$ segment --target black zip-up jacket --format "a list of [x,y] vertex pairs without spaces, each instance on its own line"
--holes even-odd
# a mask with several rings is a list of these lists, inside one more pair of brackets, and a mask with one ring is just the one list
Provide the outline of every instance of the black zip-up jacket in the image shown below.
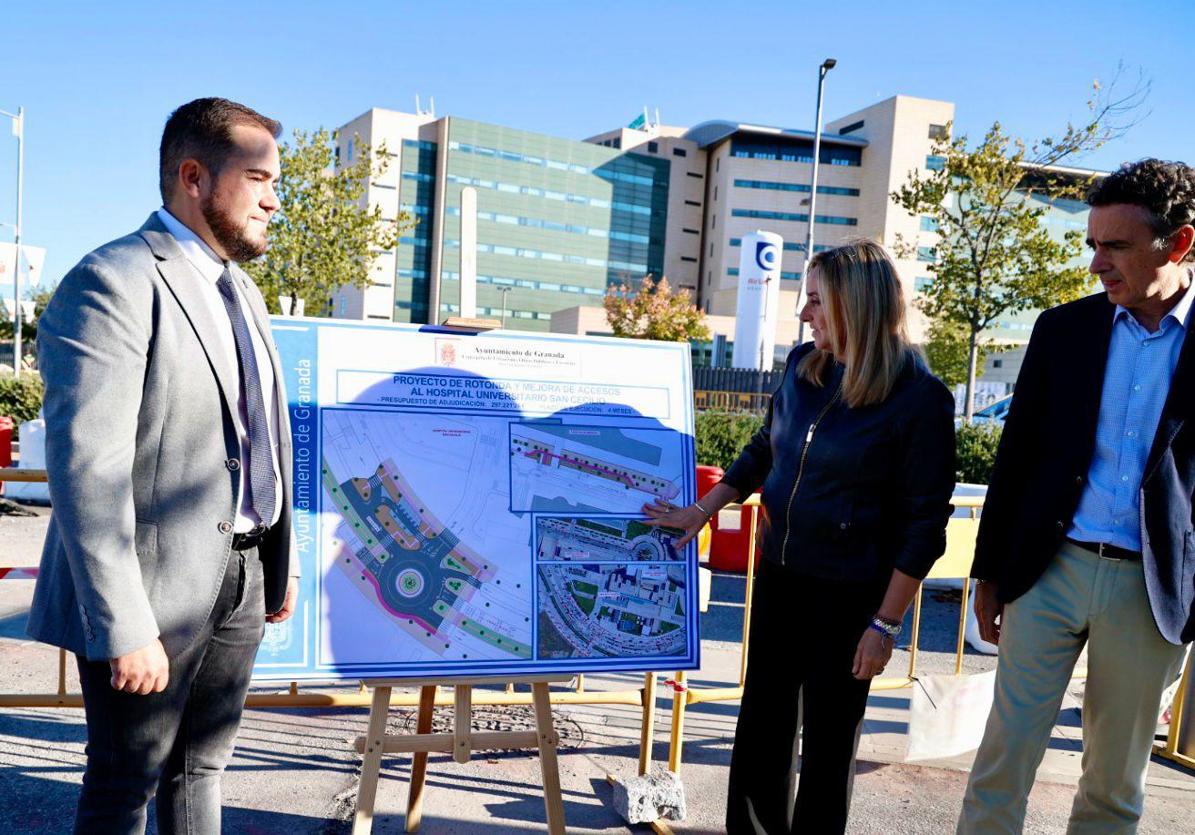
[[878,404],[848,409],[839,396],[843,367],[838,364],[824,388],[798,378],[796,365],[814,346],[808,343],[791,351],[782,381],[773,396],[762,428],[756,433],[722,479],[745,497],[762,486],[764,557],[800,573],[828,579],[864,583],[886,582],[894,568],[921,580],[945,550],[945,532],[955,480],[954,400],[944,384],[931,374],[919,357],[911,356],[888,398]]

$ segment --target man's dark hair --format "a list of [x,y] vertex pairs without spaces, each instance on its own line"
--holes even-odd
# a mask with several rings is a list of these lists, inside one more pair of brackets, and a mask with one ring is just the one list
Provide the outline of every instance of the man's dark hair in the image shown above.
[[169,201],[181,162],[188,158],[196,159],[215,176],[235,149],[232,137],[232,128],[237,125],[259,126],[276,138],[281,134],[281,124],[244,105],[222,98],[210,97],[197,99],[181,106],[172,113],[165,125],[160,146],[160,164],[159,187],[164,204]]
[[[1149,158],[1133,163],[1125,163],[1116,171],[1095,184],[1088,193],[1087,202],[1092,207],[1125,204],[1140,206],[1150,214],[1149,223],[1155,236],[1155,248],[1164,249],[1169,238],[1183,225],[1195,225],[1195,169],[1180,162],[1172,162]],[[1195,246],[1183,260],[1195,262]]]

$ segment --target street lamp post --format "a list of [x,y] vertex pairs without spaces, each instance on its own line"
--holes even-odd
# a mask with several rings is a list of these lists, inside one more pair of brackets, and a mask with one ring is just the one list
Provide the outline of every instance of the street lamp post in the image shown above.
[[20,273],[21,249],[23,180],[23,136],[24,120],[23,107],[19,107],[16,114],[0,110],[0,114],[13,120],[13,132],[17,139],[17,164],[16,213],[14,247],[16,255],[14,269],[14,306],[13,321],[14,335],[13,339],[14,351],[14,376],[19,378],[21,370],[22,341],[21,336],[21,313],[20,294],[21,290]]
[[[807,234],[805,244],[805,259],[798,293],[797,308],[798,318],[805,302],[808,271],[808,264],[814,253],[814,226],[816,219],[816,204],[822,128],[822,107],[824,84],[827,73],[836,66],[836,59],[827,57],[819,67],[819,75],[816,106],[815,132]],[[805,342],[805,323],[799,320],[798,329],[797,346]]]
[[501,326],[504,330],[507,308],[507,295],[513,288],[504,286],[499,288],[499,291],[502,295]]

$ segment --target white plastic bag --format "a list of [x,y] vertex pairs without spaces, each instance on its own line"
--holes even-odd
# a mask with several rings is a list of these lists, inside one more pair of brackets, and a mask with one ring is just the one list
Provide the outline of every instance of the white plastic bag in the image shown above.
[[[40,418],[20,424],[20,453],[19,467],[23,469],[45,469],[46,465],[45,444],[46,440],[45,420]],[[12,500],[49,504],[50,498],[47,484],[43,482],[7,482],[5,488],[5,496]]]
[[979,746],[993,702],[995,670],[975,675],[935,675],[920,677],[913,682],[909,724],[907,761],[950,758],[975,749]]

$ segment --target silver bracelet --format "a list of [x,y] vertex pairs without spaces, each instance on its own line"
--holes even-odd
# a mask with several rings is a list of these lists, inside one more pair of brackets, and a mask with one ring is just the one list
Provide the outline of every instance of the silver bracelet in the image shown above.
[[705,514],[707,518],[712,518],[712,513],[703,506],[702,506],[700,502],[695,500],[693,503],[694,506],[704,514]]

